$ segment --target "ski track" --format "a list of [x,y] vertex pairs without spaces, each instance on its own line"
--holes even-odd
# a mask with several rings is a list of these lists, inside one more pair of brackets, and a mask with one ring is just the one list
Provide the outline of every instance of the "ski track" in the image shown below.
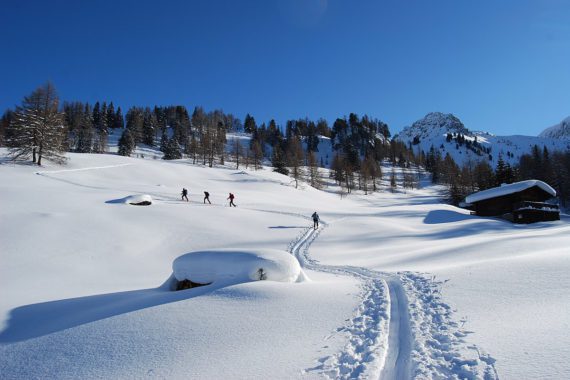
[[[291,243],[289,250],[299,261],[304,269],[354,277],[361,281],[362,301],[352,317],[345,326],[337,329],[335,333],[348,333],[348,341],[342,351],[334,355],[319,359],[320,364],[313,368],[306,369],[305,372],[316,372],[335,379],[347,379],[360,378],[365,379],[378,378],[386,359],[388,348],[388,328],[390,317],[388,307],[390,300],[388,286],[382,274],[362,268],[321,265],[309,257],[308,252],[310,245],[326,227],[327,223],[321,222],[322,226],[317,231],[310,227],[304,231],[297,240]],[[329,340],[331,336],[324,338]]]
[[80,168],[74,169],[52,170],[38,171],[34,173],[38,175],[51,174],[62,173],[67,172],[71,172],[86,171],[103,169],[114,168],[133,165],[132,163],[125,163],[123,164],[109,165],[105,166],[93,167]]
[[[494,364],[495,359],[473,344],[468,344],[464,339],[469,333],[455,319],[453,309],[442,300],[441,287],[446,281],[440,282],[421,274],[408,272],[390,273],[376,271],[361,267],[324,265],[309,257],[309,247],[329,224],[321,221],[321,226],[317,231],[310,227],[303,231],[289,246],[288,251],[297,258],[303,268],[321,272],[354,277],[361,281],[361,302],[348,322],[324,339],[326,340],[338,333],[348,334],[348,341],[341,351],[331,356],[320,358],[316,367],[304,369],[304,373],[317,373],[333,379],[436,379],[499,380]],[[273,212],[268,210],[258,211]]]

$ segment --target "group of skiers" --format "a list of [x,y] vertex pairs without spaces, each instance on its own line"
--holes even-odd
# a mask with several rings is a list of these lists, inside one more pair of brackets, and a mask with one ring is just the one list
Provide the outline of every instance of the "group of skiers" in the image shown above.
[[[320,218],[316,211],[311,215],[313,222],[313,227],[315,230],[318,229],[319,225]],[[228,197],[227,200],[229,200],[229,206],[232,207],[237,207],[234,202],[235,197],[233,193],[230,192]],[[188,190],[185,188],[183,188],[181,193],[182,197],[182,200],[186,200],[187,202],[189,201],[188,196]],[[203,201],[205,205],[206,201],[210,204],[211,204],[209,197],[210,195],[208,191],[204,191],[204,199]]]
[[[189,201],[188,196],[188,190],[185,188],[183,188],[181,193],[182,197],[182,200]],[[205,205],[206,201],[210,204],[211,204],[210,198],[209,200],[210,195],[208,191],[204,191],[204,197],[203,202]],[[229,195],[228,200],[230,200],[229,206],[237,207],[233,202],[235,197],[233,193],[230,192]]]

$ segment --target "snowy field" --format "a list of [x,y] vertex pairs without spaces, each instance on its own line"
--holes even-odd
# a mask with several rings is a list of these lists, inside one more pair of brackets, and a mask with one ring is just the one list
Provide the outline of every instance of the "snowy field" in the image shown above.
[[[570,378],[570,253],[570,219],[524,226],[490,218],[473,217],[461,209],[440,203],[438,188],[428,186],[421,190],[340,197],[331,188],[321,191],[306,187],[295,189],[288,178],[267,170],[255,171],[193,166],[184,160],[170,162],[105,155],[70,154],[69,165],[41,167],[0,164],[0,379],[55,378],[280,378],[462,378],[473,379]],[[211,285],[171,292],[172,278],[197,275],[196,270],[206,275],[201,279]],[[130,206],[127,196],[150,195],[151,206]],[[313,232],[309,217],[316,209],[322,217],[321,228]],[[267,280],[258,281],[254,273],[259,264],[268,270]],[[228,192],[235,193],[237,208],[227,207]],[[180,201],[181,187],[189,189],[190,202]],[[210,191],[212,205],[202,203],[204,190]],[[235,261],[230,266],[223,256],[232,255]]]

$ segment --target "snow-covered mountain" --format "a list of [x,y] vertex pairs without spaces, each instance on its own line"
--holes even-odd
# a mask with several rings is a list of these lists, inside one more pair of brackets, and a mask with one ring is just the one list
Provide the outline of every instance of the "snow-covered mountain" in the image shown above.
[[497,136],[487,132],[471,131],[453,114],[446,114],[439,112],[434,112],[429,114],[405,128],[394,138],[411,145],[415,152],[422,150],[427,153],[432,146],[440,151],[444,157],[448,152],[456,162],[461,165],[470,159],[474,161],[486,160],[494,167],[497,163],[500,155],[506,163],[517,164],[521,156],[526,153],[530,153],[534,145],[538,145],[542,149],[545,145],[549,151],[570,149],[570,138],[564,139],[560,137],[563,131],[570,137],[570,123],[562,123],[558,127],[565,127],[557,129],[559,134],[546,134],[551,128],[546,130],[539,136],[525,136],[521,135],[503,136]]
[[546,138],[551,138],[565,140],[570,140],[570,116],[565,119],[560,122],[560,123],[546,129],[538,135],[539,137]]

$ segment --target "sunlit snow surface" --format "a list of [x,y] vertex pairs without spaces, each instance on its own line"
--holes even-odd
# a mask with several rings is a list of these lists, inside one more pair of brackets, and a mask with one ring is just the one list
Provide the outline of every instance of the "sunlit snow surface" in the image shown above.
[[[180,161],[169,162],[104,155],[71,154],[67,167],[0,164],[0,379],[45,378],[311,378],[379,375],[385,352],[389,361],[394,345],[410,350],[412,374],[420,378],[455,375],[470,378],[570,378],[570,335],[570,257],[570,223],[565,214],[561,221],[519,225],[492,218],[480,218],[440,201],[437,187],[389,193],[385,182],[381,192],[367,196],[357,193],[341,199],[333,186],[321,192],[303,184],[296,190],[290,179],[265,169],[255,172],[241,166],[210,169]],[[167,286],[176,259],[192,252],[229,250],[250,252],[291,251],[303,259],[310,282],[249,281],[233,285],[221,280],[202,287],[174,292]],[[408,325],[412,343],[385,336],[388,315],[404,323],[402,304],[391,310],[393,280],[402,285],[397,295],[410,312]],[[152,207],[130,207],[119,201],[137,193],[152,196]],[[322,217],[321,229],[312,234],[310,216],[316,209]],[[237,208],[228,208],[227,193],[235,193]],[[189,189],[190,202],[180,201],[182,187]],[[210,191],[212,204],[203,204],[203,191]],[[377,345],[378,351],[368,352],[369,343]]]

